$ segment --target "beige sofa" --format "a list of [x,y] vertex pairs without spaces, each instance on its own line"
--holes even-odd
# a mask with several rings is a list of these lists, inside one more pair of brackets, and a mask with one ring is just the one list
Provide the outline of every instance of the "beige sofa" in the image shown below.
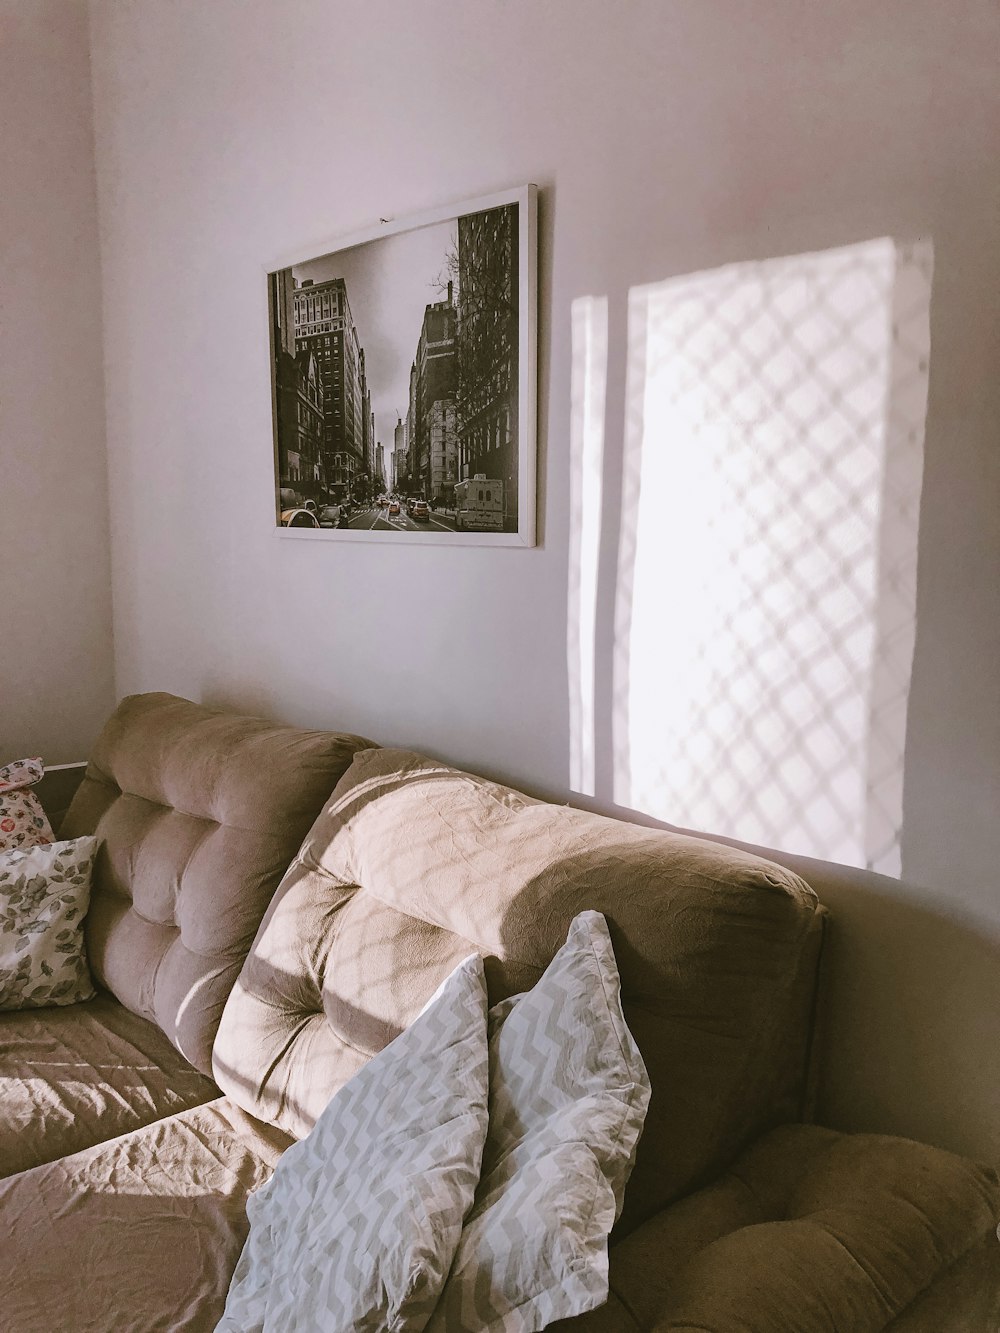
[[215,1097],[211,1074],[212,1047],[220,1015],[266,907],[303,837],[355,753],[372,744],[358,737],[303,731],[219,713],[161,693],[126,698],[105,727],[58,833],[68,838],[99,830],[102,839],[86,930],[90,967],[103,993],[88,1004],[0,1014],[0,1070],[5,1084],[0,1118],[0,1175],[5,1176],[78,1151]]
[[730,1333],[996,1332],[1000,1310],[1000,1188],[995,1171],[925,1145],[874,1135],[846,1135],[809,1123],[816,1052],[813,1038],[824,915],[812,890],[791,871],[733,848],[546,804],[418,755],[375,747],[355,737],[294,732],[156,695],[125,700],[101,738],[61,833],[96,832],[103,840],[87,934],[93,969],[105,993],[85,1006],[0,1017],[0,1075],[15,1094],[0,1107],[0,1229],[5,1277],[4,1333],[213,1328],[246,1233],[245,1200],[343,1083],[411,1020],[443,977],[472,947],[485,955],[492,999],[532,985],[582,908],[605,912],[622,975],[625,1014],[650,1070],[653,1098],[621,1221],[612,1239],[610,1302],[571,1324],[578,1329]]

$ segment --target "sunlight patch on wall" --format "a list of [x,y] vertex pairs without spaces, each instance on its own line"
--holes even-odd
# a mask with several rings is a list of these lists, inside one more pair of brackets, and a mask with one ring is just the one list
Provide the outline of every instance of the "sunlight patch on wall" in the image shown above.
[[591,796],[595,794],[595,667],[597,586],[600,548],[608,337],[608,306],[607,297],[578,297],[571,306],[572,381],[571,386],[570,535],[567,634],[570,728],[570,782],[573,790]]
[[614,730],[616,802],[675,824],[899,875],[906,712],[914,643],[917,539],[926,404],[932,250],[929,244],[901,245],[884,238],[830,251],[733,265],[631,290],[629,304],[629,377],[616,629]]

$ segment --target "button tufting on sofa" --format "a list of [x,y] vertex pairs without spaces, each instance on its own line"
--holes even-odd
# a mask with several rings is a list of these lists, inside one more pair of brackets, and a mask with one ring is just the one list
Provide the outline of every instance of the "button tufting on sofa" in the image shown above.
[[58,833],[65,838],[95,833],[100,841],[86,926],[88,961],[102,995],[85,1005],[0,1015],[0,1066],[5,1086],[0,1112],[0,1176],[76,1151],[213,1097],[211,1050],[221,1012],[268,902],[308,828],[355,754],[373,744],[361,737],[293,728],[215,710],[163,693],[128,696],[106,723]]
[[[996,1333],[1000,1325],[1000,1187],[994,1170],[921,1143],[796,1123],[810,1116],[818,964],[826,914],[798,875],[743,851],[545,803],[407,751],[379,750],[358,739],[276,729],[284,770],[249,766],[261,802],[278,781],[298,791],[294,816],[266,815],[290,865],[275,893],[277,852],[222,781],[240,753],[228,719],[166,696],[124,702],[102,743],[121,753],[114,786],[103,778],[101,751],[69,814],[107,837],[92,928],[99,977],[107,984],[122,971],[121,993],[58,1013],[8,1014],[0,1022],[4,1072],[46,1111],[40,1127],[8,1105],[0,1119],[0,1160],[19,1173],[0,1183],[0,1230],[8,1245],[18,1333],[70,1328],[157,1327],[194,1333],[215,1328],[246,1228],[246,1193],[266,1178],[284,1147],[308,1131],[332,1094],[412,1020],[446,974],[473,949],[484,955],[491,1000],[531,987],[582,909],[605,913],[621,975],[624,1014],[648,1069],[653,1094],[621,1220],[611,1238],[609,1302],[561,1326],[589,1333]],[[215,841],[251,831],[239,860],[240,888],[217,886]],[[180,1054],[212,1046],[212,1068],[225,1098]],[[149,712],[163,711],[164,728],[149,736]],[[194,775],[186,797],[179,777],[186,763]]]

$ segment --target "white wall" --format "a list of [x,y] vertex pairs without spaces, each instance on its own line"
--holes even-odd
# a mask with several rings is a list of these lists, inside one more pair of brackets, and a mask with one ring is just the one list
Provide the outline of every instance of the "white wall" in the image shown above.
[[39,753],[51,764],[85,756],[113,701],[110,573],[103,393],[100,281],[87,16],[83,0],[0,0],[0,545],[3,612],[0,633],[0,761]]
[[[626,297],[630,286],[741,259],[798,253],[880,236],[933,238],[936,260],[916,644],[909,732],[901,909],[922,882],[921,913],[977,924],[947,966],[974,969],[973,992],[995,996],[999,819],[1000,486],[1000,304],[1000,197],[997,64],[1000,15],[990,0],[809,4],[788,0],[750,8],[695,0],[418,0],[274,0],[94,0],[92,34],[105,313],[117,691],[159,688],[424,749],[553,796],[570,794],[566,653],[571,301],[584,294],[610,298],[604,579],[599,610],[597,804],[610,809],[609,732],[613,558],[624,411]],[[302,246],[366,224],[530,180],[540,185],[540,548],[527,552],[280,542],[272,532],[270,401],[261,267]],[[864,978],[835,998],[843,1054],[832,1070],[837,1118],[907,1128],[905,1058],[887,1099],[869,1093],[892,1026],[940,1025],[952,979],[934,975],[897,1004],[893,965],[868,956]],[[962,1092],[924,1078],[922,1127],[957,1146],[1000,1153],[985,1091],[958,1125],[943,1109]],[[849,944],[872,922],[885,939],[885,885],[866,895],[863,878],[835,904]],[[962,1048],[965,1069],[999,1068],[959,1004],[942,1038]]]

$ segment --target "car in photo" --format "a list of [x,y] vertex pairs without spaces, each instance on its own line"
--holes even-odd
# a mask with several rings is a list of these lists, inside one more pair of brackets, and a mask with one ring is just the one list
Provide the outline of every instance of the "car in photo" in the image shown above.
[[400,515],[400,505],[398,501],[394,499],[389,501],[388,510],[388,515]]
[[455,502],[455,531],[503,531],[503,482],[497,479],[491,479],[482,474],[477,474],[472,478],[455,484],[454,490]]
[[346,506],[334,504],[321,507],[317,515],[319,527],[331,529],[342,528],[348,526]]
[[291,528],[309,528],[318,529],[320,525],[315,514],[304,507],[282,511],[280,517],[280,525]]
[[413,501],[410,512],[411,516],[415,521],[425,522],[429,522],[429,506],[425,500],[420,499]]

